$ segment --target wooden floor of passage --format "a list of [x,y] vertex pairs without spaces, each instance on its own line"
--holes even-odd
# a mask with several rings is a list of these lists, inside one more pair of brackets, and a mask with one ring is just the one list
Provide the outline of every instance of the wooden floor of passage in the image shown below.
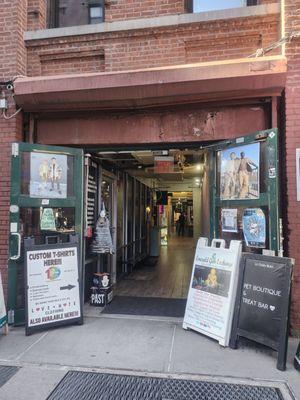
[[168,246],[161,246],[160,256],[158,262],[154,267],[144,266],[135,270],[127,277],[121,280],[117,285],[115,294],[121,296],[150,297],[175,298],[186,298],[188,291],[191,275],[195,250],[195,246],[193,238],[189,237],[178,237],[174,236],[169,238]]

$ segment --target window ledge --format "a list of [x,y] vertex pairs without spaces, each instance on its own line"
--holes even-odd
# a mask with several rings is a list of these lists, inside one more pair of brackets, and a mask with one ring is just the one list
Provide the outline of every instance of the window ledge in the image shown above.
[[47,39],[61,37],[65,37],[92,34],[101,33],[110,33],[124,31],[146,29],[168,27],[179,25],[228,19],[261,16],[280,13],[280,5],[277,3],[263,5],[244,7],[222,10],[195,13],[191,14],[186,14],[172,15],[123,21],[107,22],[98,24],[59,28],[31,31],[24,32],[24,41]]

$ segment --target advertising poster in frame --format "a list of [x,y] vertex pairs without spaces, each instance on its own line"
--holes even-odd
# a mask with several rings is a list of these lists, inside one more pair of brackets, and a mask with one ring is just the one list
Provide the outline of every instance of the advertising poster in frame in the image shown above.
[[29,246],[25,249],[26,269],[26,334],[29,335],[35,331],[47,329],[51,327],[65,325],[77,322],[82,323],[82,312],[80,295],[79,278],[78,245],[74,244],[47,245],[41,246]]
[[264,213],[262,209],[258,208],[249,208],[244,210],[243,217],[243,231],[245,242],[248,247],[259,248],[265,248],[266,242],[266,218]]
[[252,143],[254,144],[245,145],[236,147],[221,151],[220,186],[220,198],[223,200],[231,200],[258,199],[260,194],[259,191],[260,156],[260,143]]
[[183,329],[192,329],[215,339],[223,346],[228,346],[230,334],[236,291],[236,286],[238,274],[238,265],[241,253],[241,241],[231,241],[229,249],[225,247],[225,240],[212,240],[212,246],[207,246],[208,242],[206,238],[200,238],[197,245],[185,313],[183,325]]
[[35,198],[67,198],[67,171],[68,167],[67,162],[67,155],[32,152],[30,159],[30,197]]
[[238,211],[237,209],[222,209],[221,211],[222,225],[222,231],[225,232],[230,232],[237,233],[238,231],[238,221],[237,217]]

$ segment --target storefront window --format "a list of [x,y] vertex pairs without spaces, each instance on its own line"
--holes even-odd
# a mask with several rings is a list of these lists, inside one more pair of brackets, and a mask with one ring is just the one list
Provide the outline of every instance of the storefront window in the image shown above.
[[32,208],[20,208],[20,232],[23,239],[27,237],[34,237],[36,241],[36,244],[44,244],[46,236],[55,236],[58,234],[69,234],[75,232],[75,208],[70,207],[56,208],[30,207]]

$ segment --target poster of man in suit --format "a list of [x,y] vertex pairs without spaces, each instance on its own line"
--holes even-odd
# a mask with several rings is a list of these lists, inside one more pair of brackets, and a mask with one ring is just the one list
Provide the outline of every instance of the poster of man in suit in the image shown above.
[[260,169],[259,165],[260,161],[260,143],[254,143],[249,145],[239,146],[221,151],[221,161],[220,196],[222,200],[239,199],[259,199],[259,173]]
[[47,198],[67,198],[67,155],[43,153],[31,153],[30,166],[30,197]]

